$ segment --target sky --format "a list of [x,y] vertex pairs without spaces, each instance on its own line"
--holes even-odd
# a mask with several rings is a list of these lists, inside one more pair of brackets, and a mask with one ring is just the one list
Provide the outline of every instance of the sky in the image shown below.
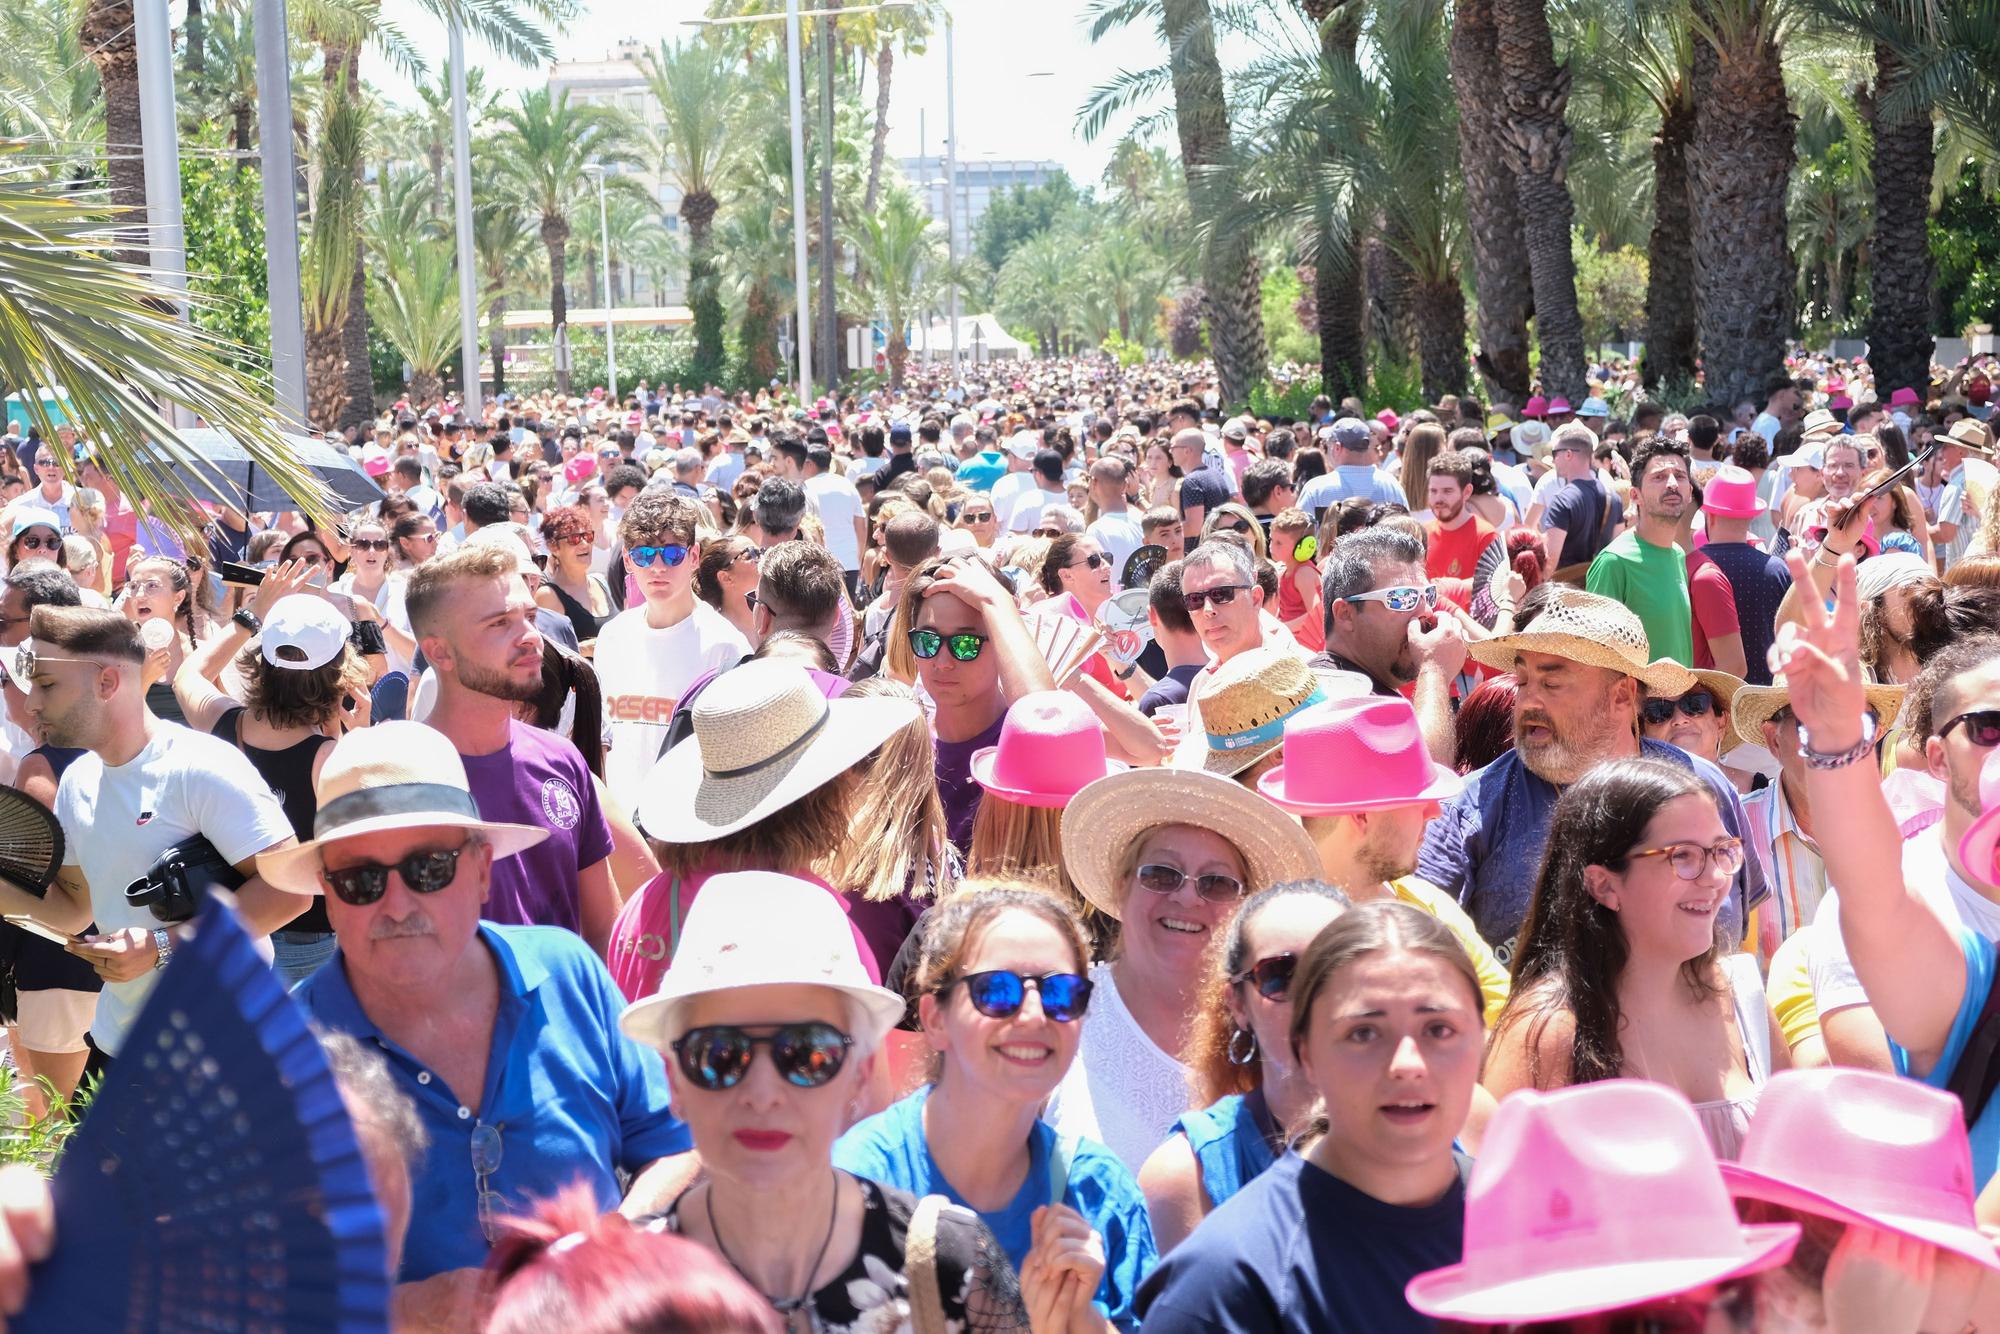
[[[982,158],[1054,160],[1064,165],[1080,185],[1098,180],[1124,123],[1088,144],[1074,131],[1075,114],[1091,87],[1120,70],[1149,68],[1165,57],[1154,33],[1138,26],[1092,44],[1081,18],[1082,0],[954,0],[957,109],[961,162]],[[893,158],[944,153],[947,77],[941,24],[923,56],[899,53],[892,80],[889,151]],[[649,46],[693,32],[681,22],[704,14],[707,0],[590,0],[589,10],[556,44],[563,59],[603,59],[621,38],[635,37]],[[385,0],[383,11],[432,57],[433,72],[441,70],[445,34],[412,0]],[[548,71],[511,65],[473,43],[468,63],[484,67],[489,86],[510,90],[544,85]],[[364,58],[364,76],[395,100],[410,101],[409,84],[377,56]],[[871,109],[875,93],[872,72],[866,93]],[[822,7],[812,0],[801,8]]]

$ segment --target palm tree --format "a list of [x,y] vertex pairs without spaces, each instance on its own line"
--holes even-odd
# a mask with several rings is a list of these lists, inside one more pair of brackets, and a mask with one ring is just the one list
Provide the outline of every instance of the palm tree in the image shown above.
[[1072,239],[1051,228],[1018,245],[1008,256],[995,278],[996,310],[1010,323],[1032,327],[1043,356],[1060,355],[1064,332],[1069,328],[1082,281],[1081,252]]
[[477,203],[474,214],[474,249],[487,321],[495,393],[506,389],[505,363],[506,339],[504,319],[510,295],[519,284],[519,278],[532,259],[535,235],[529,217],[513,200],[504,196]]
[[1131,341],[1137,328],[1143,336],[1142,317],[1154,310],[1166,287],[1167,275],[1158,257],[1131,227],[1119,227],[1103,235],[1091,251],[1089,264],[1093,278],[1092,289],[1103,294],[1121,340]]
[[1518,405],[1526,401],[1531,383],[1527,322],[1533,313],[1533,289],[1517,185],[1501,143],[1507,114],[1505,87],[1498,65],[1498,29],[1491,0],[1456,0],[1450,49],[1454,91],[1459,117],[1460,158],[1478,310],[1478,367],[1495,399]]
[[379,256],[380,270],[371,286],[377,327],[411,367],[410,391],[414,402],[435,402],[440,396],[443,372],[460,348],[460,311],[454,242],[445,237],[429,236],[408,241]]
[[[347,96],[344,86],[330,94],[321,89],[318,101],[314,142],[316,188],[304,246],[302,277],[309,420],[327,429],[343,428],[352,417],[372,413],[373,387],[357,402],[350,397],[349,354],[344,341],[351,305],[364,299],[355,289],[355,255],[360,254],[365,228],[365,202],[358,169],[365,152],[368,111],[366,103]],[[365,376],[369,370],[365,356],[360,367]]]
[[880,200],[876,209],[861,218],[859,227],[850,239],[858,260],[854,296],[860,308],[883,312],[888,330],[886,352],[892,388],[901,389],[909,351],[905,331],[929,302],[931,293],[941,279],[944,263],[942,238],[937,227],[907,189],[893,186]]
[[[566,89],[554,95],[542,89],[522,92],[518,105],[501,108],[496,115],[500,128],[489,143],[494,170],[538,214],[540,235],[549,257],[552,331],[562,337],[567,324],[566,255],[571,226],[567,210],[588,188],[585,164],[633,165],[628,123],[610,109],[571,103]],[[559,364],[556,373],[557,392],[569,393],[569,372]]]
[[[132,0],[90,0],[84,12],[79,37],[97,71],[102,92],[111,202],[133,218],[144,219],[146,202],[144,168],[141,153],[143,138]],[[137,263],[144,246],[133,246],[138,233],[124,240],[126,259]]]
[[1540,378],[1546,391],[1580,401],[1587,389],[1583,329],[1576,296],[1571,231],[1575,209],[1565,180],[1571,153],[1571,132],[1564,116],[1572,82],[1568,68],[1556,63],[1545,0],[1493,0],[1499,66],[1504,79],[1508,119],[1500,139],[1514,173],[1533,288],[1536,334],[1540,350]]
[[794,308],[794,281],[789,184],[789,142],[782,125],[774,120],[741,160],[732,185],[743,196],[768,201],[764,207],[733,210],[718,227],[716,237],[720,257],[719,270],[726,275],[726,295],[743,311],[740,332],[747,377],[760,385],[783,373],[778,352],[778,333],[785,317]]

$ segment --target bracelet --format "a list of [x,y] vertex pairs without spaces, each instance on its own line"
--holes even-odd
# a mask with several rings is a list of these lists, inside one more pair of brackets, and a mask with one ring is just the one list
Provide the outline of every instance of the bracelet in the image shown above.
[[231,617],[233,623],[253,635],[261,632],[261,622],[254,612],[246,607],[237,610]]
[[1879,724],[1872,713],[1864,713],[1860,738],[1851,746],[1840,751],[1824,752],[1813,748],[1807,728],[1802,724],[1798,726],[1800,758],[1807,768],[1822,771],[1847,767],[1872,754],[1880,732]]

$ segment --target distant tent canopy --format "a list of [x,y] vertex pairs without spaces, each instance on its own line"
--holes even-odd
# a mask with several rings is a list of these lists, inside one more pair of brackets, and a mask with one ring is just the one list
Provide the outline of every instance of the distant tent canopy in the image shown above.
[[[1029,359],[1033,354],[1030,348],[1007,333],[995,316],[989,313],[959,318],[958,344],[960,359],[969,362]],[[951,323],[946,318],[913,328],[909,349],[913,356],[934,360],[950,360],[952,346]]]

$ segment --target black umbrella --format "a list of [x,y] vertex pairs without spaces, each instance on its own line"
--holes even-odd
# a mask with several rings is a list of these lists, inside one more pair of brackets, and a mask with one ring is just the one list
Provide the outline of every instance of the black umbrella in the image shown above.
[[[153,463],[198,499],[212,501],[246,513],[300,509],[299,503],[284,492],[270,473],[256,463],[241,443],[223,430],[208,428],[182,430],[179,434],[193,458],[178,457],[156,442],[152,444]],[[358,462],[336,446],[318,438],[287,432],[281,437],[297,463],[331,492],[339,509],[355,509],[383,499],[383,492],[379,485],[363,471]]]

